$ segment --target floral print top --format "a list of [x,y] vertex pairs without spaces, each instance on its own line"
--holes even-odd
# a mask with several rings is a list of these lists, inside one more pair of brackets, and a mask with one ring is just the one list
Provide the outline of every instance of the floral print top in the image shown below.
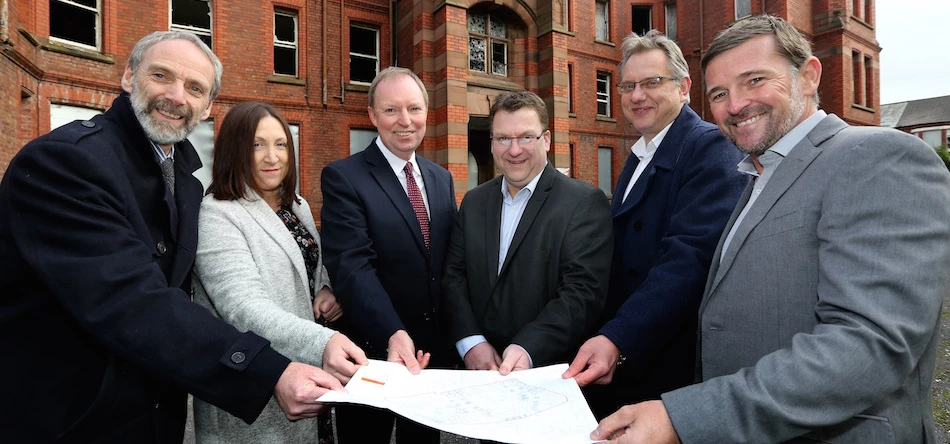
[[319,246],[316,240],[308,230],[302,225],[297,217],[291,210],[291,205],[287,204],[282,206],[276,213],[294,238],[300,249],[306,266],[310,290],[310,297],[312,302],[314,298],[315,273],[319,262],[320,253]]

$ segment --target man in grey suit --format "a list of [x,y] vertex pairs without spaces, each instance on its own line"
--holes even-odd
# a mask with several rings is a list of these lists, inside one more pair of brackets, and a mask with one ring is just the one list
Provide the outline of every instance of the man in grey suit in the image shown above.
[[818,110],[817,91],[822,67],[806,40],[788,23],[776,17],[758,16],[738,22],[715,37],[702,62],[711,109],[719,128],[748,156],[738,167],[756,178],[743,195],[719,243],[700,308],[698,372],[704,382],[663,394],[661,400],[626,406],[600,423],[592,438],[619,435],[619,442],[831,442],[835,443],[934,442],[931,391],[942,296],[947,293],[950,244],[950,175],[931,148],[911,135],[874,127],[850,127],[837,117]]
[[606,197],[599,189],[564,176],[547,163],[546,154],[550,147],[551,133],[547,130],[548,114],[543,101],[534,93],[521,91],[500,93],[490,111],[491,147],[495,165],[504,173],[467,193],[462,203],[449,246],[443,280],[444,313],[449,327],[449,334],[469,370],[498,370],[502,373],[569,360],[595,324],[605,302],[612,251],[611,217]]

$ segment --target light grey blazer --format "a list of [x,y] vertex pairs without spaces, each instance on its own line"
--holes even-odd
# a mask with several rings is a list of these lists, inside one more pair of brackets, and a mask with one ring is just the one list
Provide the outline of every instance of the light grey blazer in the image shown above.
[[[705,382],[667,393],[662,398],[683,443],[770,443],[787,441],[849,443],[934,442],[931,391],[942,299],[947,292],[950,263],[950,174],[931,148],[913,136],[893,130],[873,127],[850,127],[836,116],[828,115],[784,159],[736,231],[730,247],[720,264],[721,240],[700,309],[700,373]],[[726,228],[727,234],[751,194],[750,184]]]
[[[199,214],[199,238],[194,273],[195,300],[241,331],[252,331],[269,340],[273,348],[294,361],[321,366],[325,344],[335,332],[316,323],[313,315],[309,284],[304,261],[298,245],[279,217],[253,190],[247,189],[248,198],[226,201],[218,200],[209,195],[204,197]],[[304,443],[317,441],[317,422],[313,418],[290,423],[273,398],[255,422],[250,425],[220,409],[196,398],[194,404],[197,443]],[[300,205],[294,204],[292,211],[319,243],[319,238],[308,204],[302,198]],[[315,287],[319,289],[330,284],[321,255]]]

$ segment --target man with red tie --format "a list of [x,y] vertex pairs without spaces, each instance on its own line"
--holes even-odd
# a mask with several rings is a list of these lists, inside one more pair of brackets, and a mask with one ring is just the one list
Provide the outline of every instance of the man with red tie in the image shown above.
[[[414,374],[428,365],[444,367],[455,361],[449,345],[439,334],[440,287],[447,245],[456,214],[455,193],[451,175],[447,170],[415,154],[425,135],[428,104],[428,95],[420,79],[408,69],[391,67],[379,73],[370,86],[368,114],[380,134],[364,151],[330,164],[323,171],[321,181],[324,200],[321,213],[324,260],[337,296],[344,310],[341,330],[365,349],[368,357],[404,363]],[[394,415],[386,411],[356,406],[337,406],[337,426],[340,443],[390,443]],[[439,443],[439,432],[400,417],[396,422],[397,443]]]

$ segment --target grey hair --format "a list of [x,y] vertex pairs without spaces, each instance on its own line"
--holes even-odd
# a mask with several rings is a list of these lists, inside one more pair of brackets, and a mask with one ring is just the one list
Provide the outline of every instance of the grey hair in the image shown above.
[[[642,36],[632,33],[625,38],[621,45],[622,57],[619,66],[619,71],[622,76],[625,65],[633,55],[640,54],[652,50],[661,50],[666,56],[669,71],[680,85],[682,80],[690,77],[688,65],[679,46],[672,40],[657,30],[653,29]],[[688,94],[685,101],[688,105],[690,99]]]
[[413,72],[407,68],[391,66],[380,71],[372,82],[368,92],[368,102],[371,108],[375,102],[375,93],[379,83],[387,79],[402,75],[410,77],[418,86],[423,96],[426,107],[429,108],[429,97],[425,86],[419,77]]
[[[813,56],[810,42],[793,26],[782,18],[764,14],[749,17],[738,21],[717,34],[704,54],[701,61],[701,67],[704,75],[710,62],[715,58],[747,41],[760,36],[769,35],[775,39],[777,53],[787,61],[793,78],[797,76],[799,70],[807,60]],[[815,105],[819,103],[817,90],[812,98]]]
[[209,59],[214,67],[215,75],[210,95],[211,100],[214,100],[219,94],[221,87],[223,71],[223,66],[219,59],[205,43],[193,33],[181,31],[156,31],[142,38],[136,43],[131,52],[128,59],[127,66],[135,73],[148,50],[158,43],[170,40],[184,40],[195,44]]

